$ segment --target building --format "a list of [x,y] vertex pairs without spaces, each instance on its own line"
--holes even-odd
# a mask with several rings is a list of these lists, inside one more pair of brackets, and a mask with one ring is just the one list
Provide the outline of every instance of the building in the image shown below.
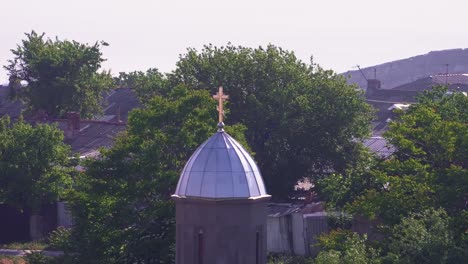
[[222,87],[218,95],[219,103],[219,122],[217,132],[198,148],[188,161],[182,172],[175,192],[172,196],[176,204],[176,264],[201,264],[205,263],[230,264],[266,264],[267,250],[266,235],[267,213],[267,203],[270,198],[265,189],[262,177],[256,164],[248,152],[234,139],[224,131],[222,120],[222,100],[228,97],[222,94]]
[[280,203],[270,203],[268,207],[267,232],[267,252],[299,255],[304,256],[313,256],[318,252],[317,241],[318,236],[329,231],[327,214],[321,202],[302,204]]
[[[33,124],[38,123],[44,123],[55,124],[65,133],[65,143],[69,144],[73,153],[85,157],[95,157],[101,147],[107,148],[111,147],[117,134],[125,130],[129,112],[133,109],[141,107],[141,104],[132,89],[128,88],[120,88],[111,91],[104,96],[103,109],[103,114],[90,119],[82,119],[78,114],[70,113],[62,118],[51,118],[44,114],[37,113],[33,115],[24,116],[25,121]],[[24,107],[20,101],[11,101],[9,98],[9,88],[6,86],[0,86],[0,118],[7,115],[14,121],[18,119],[21,114]]]
[[434,86],[447,84],[449,91],[468,92],[468,74],[459,74],[437,74],[415,80],[415,81],[391,88],[383,89],[382,86],[381,81],[377,79],[368,79],[366,92],[365,94],[367,102],[377,109],[377,116],[374,130],[385,130],[386,123],[393,118],[393,109],[404,109],[416,102],[416,97],[423,92],[430,89]]
[[267,201],[271,198],[266,192],[260,172],[257,166],[246,150],[236,141],[225,132],[221,127],[215,134],[199,147],[189,160],[181,174],[175,194],[172,196],[176,203],[176,264],[198,264],[209,263],[232,264],[255,264],[266,263],[266,237]]

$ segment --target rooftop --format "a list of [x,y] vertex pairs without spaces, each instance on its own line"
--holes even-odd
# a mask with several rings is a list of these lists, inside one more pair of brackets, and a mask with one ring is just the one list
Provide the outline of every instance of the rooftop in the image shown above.
[[[98,149],[102,147],[107,148],[111,147],[115,136],[126,129],[125,125],[130,111],[135,108],[142,107],[139,101],[132,89],[126,88],[112,90],[106,95],[103,105],[103,115],[89,120],[79,119],[78,121],[77,128],[72,137],[66,137],[65,142],[71,146],[73,153],[78,153],[82,156],[94,156],[98,155]],[[23,109],[23,104],[18,101],[11,101],[8,97],[9,92],[8,87],[0,86],[0,117],[8,115],[14,120],[20,116]],[[25,120],[31,123],[44,123],[55,124],[67,134],[68,128],[68,119],[53,119],[32,117]]]
[[395,147],[389,144],[387,140],[385,138],[378,136],[374,136],[365,140],[364,140],[363,144],[373,152],[377,154],[380,157],[385,159],[392,155],[395,151]]
[[263,197],[269,196],[266,192],[263,180],[259,170],[256,164],[250,155],[240,144],[224,131],[218,131],[197,149],[194,154],[190,158],[180,176],[175,195],[182,197],[193,197],[215,199],[250,198]]

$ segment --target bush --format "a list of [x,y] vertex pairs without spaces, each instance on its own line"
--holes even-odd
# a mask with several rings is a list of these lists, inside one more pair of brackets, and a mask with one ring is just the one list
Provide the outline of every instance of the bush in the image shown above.
[[44,253],[41,252],[34,252],[27,254],[25,257],[26,262],[29,264],[48,264],[49,262],[49,258],[42,254]]
[[345,250],[344,246],[346,246],[345,242],[349,239],[356,235],[352,232],[352,231],[344,229],[336,229],[327,234],[324,234],[318,237],[318,246],[323,250],[328,250],[341,251]]
[[[74,257],[69,255],[65,255],[57,257],[49,257],[45,256],[42,252],[33,252],[31,253],[26,255],[24,258],[27,264],[78,264],[78,263],[74,258]],[[24,262],[19,262],[22,263]]]
[[74,257],[69,255],[65,255],[61,256],[52,258],[49,258],[47,264],[78,264],[81,262],[76,261]]
[[352,219],[353,219],[352,215],[346,213],[341,211],[337,211],[339,212],[328,212],[327,215],[327,221],[330,228],[335,229],[350,229],[352,225]]
[[281,254],[269,254],[267,262],[267,264],[313,264],[312,259],[300,256],[289,255]]
[[67,251],[71,251],[71,244],[70,240],[71,234],[71,230],[63,227],[58,227],[57,229],[52,232],[51,233],[48,238],[49,246],[52,249]]
[[328,251],[324,251],[320,252],[316,258],[314,263],[317,264],[341,264],[341,256],[340,252],[334,250],[330,250]]
[[314,264],[332,264],[336,263],[351,264],[378,264],[382,262],[379,256],[378,251],[366,244],[367,238],[365,235],[361,237],[357,234],[348,230],[334,230],[327,234],[320,236],[318,245],[322,248],[315,260]]

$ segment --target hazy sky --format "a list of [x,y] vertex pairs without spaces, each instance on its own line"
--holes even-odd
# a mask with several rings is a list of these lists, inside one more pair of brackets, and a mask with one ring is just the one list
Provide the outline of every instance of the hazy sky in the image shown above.
[[[120,71],[145,70],[153,66],[164,72],[173,70],[180,54],[185,53],[187,47],[201,48],[205,44],[224,45],[228,43],[252,47],[264,46],[270,43],[295,52],[298,57],[307,62],[312,54],[315,62],[326,68],[341,72],[351,69],[357,64],[364,67],[421,54],[436,50],[468,47],[468,0],[388,0],[384,1],[374,0],[282,0],[233,0],[163,1],[151,0],[0,0],[0,66],[13,56],[10,51],[24,38],[23,33],[32,31],[44,32],[51,38],[71,39],[92,44],[97,40],[105,40],[111,45],[103,49],[104,56],[107,60],[103,67],[116,74]],[[0,83],[8,80],[3,68],[0,72]]]

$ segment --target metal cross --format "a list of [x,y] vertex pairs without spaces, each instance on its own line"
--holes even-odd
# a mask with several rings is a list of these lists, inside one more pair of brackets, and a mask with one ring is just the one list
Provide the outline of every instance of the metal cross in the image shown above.
[[217,95],[213,95],[213,98],[218,101],[218,105],[217,109],[219,113],[219,123],[222,123],[223,121],[224,112],[223,107],[223,102],[228,99],[229,99],[229,96],[224,94],[223,91],[223,87],[221,86],[220,85],[219,90],[216,94]]

